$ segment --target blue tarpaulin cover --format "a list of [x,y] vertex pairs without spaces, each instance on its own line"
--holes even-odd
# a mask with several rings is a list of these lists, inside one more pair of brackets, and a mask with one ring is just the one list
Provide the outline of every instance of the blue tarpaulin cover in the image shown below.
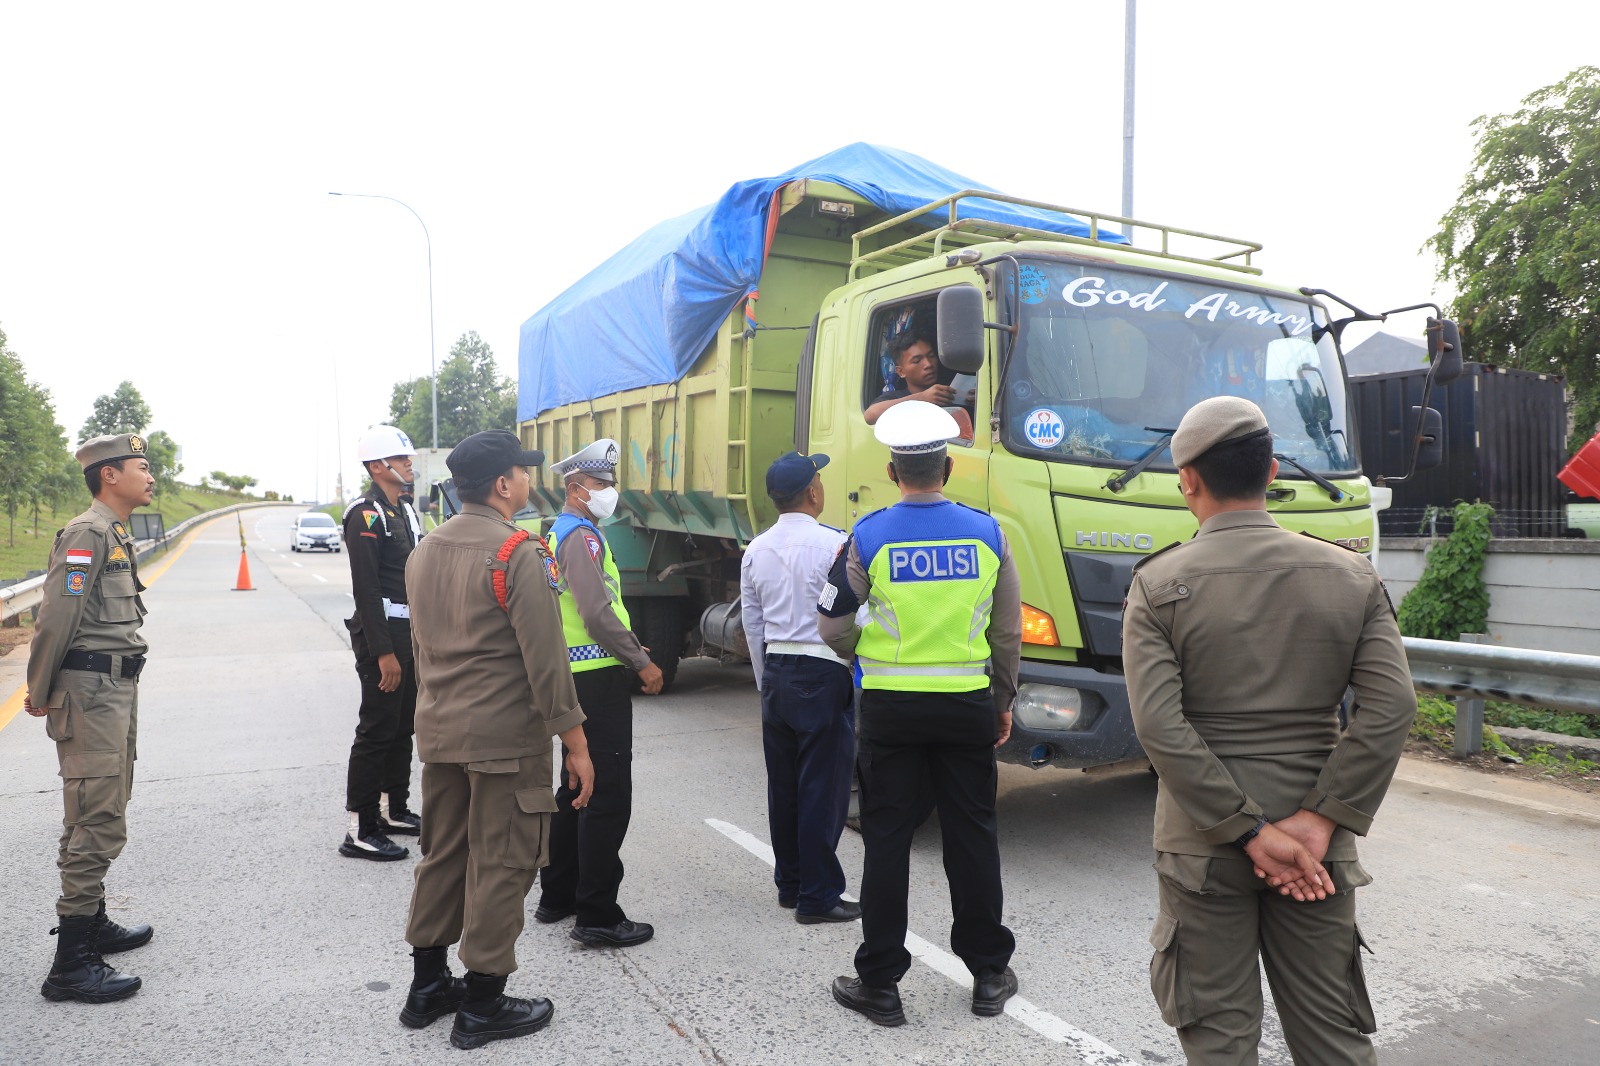
[[[893,217],[965,189],[994,190],[912,154],[886,147],[856,142],[775,176],[736,183],[715,203],[661,223],[619,251],[529,318],[520,329],[518,419],[527,420],[555,407],[628,389],[678,380],[690,369],[728,314],[758,285],[765,249],[767,218],[774,192],[791,181],[808,178],[847,186]],[[960,213],[1077,236],[1089,235],[1088,225],[1056,214],[1016,205],[974,199],[961,202]],[[943,211],[930,214],[930,225],[939,225],[949,216]],[[1103,231],[1100,239],[1123,244],[1122,236]]]

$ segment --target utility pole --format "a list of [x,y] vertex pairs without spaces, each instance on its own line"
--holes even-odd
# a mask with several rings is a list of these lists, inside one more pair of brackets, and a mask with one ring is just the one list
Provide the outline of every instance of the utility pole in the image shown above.
[[[1136,26],[1136,0],[1125,0],[1125,53],[1123,149],[1122,168],[1122,194],[1121,213],[1126,219],[1133,216],[1134,123],[1135,109],[1135,48]],[[1132,224],[1124,223],[1124,236],[1131,238],[1133,230]]]

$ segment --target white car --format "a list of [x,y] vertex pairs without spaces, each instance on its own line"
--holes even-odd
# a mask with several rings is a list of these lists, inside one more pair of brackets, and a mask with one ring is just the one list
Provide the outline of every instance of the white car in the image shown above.
[[337,553],[342,550],[342,544],[340,530],[332,517],[322,512],[307,512],[297,516],[291,542],[291,550],[296,552],[309,550],[324,549]]

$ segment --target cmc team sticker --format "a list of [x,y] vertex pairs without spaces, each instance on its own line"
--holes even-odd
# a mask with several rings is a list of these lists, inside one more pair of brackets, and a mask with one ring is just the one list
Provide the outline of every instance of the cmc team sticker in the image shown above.
[[1023,421],[1023,433],[1029,443],[1038,448],[1044,449],[1053,448],[1062,442],[1065,436],[1065,425],[1061,416],[1051,409],[1041,407],[1030,411]]

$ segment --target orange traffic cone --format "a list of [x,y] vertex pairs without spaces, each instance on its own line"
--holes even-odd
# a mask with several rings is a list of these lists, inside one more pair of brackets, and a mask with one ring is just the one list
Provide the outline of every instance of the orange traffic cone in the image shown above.
[[246,552],[242,550],[236,585],[232,591],[254,591],[249,572]]
[[241,556],[236,585],[233,591],[255,591],[250,579],[247,559],[245,535],[242,525],[242,516],[235,511],[238,522],[241,545]]

